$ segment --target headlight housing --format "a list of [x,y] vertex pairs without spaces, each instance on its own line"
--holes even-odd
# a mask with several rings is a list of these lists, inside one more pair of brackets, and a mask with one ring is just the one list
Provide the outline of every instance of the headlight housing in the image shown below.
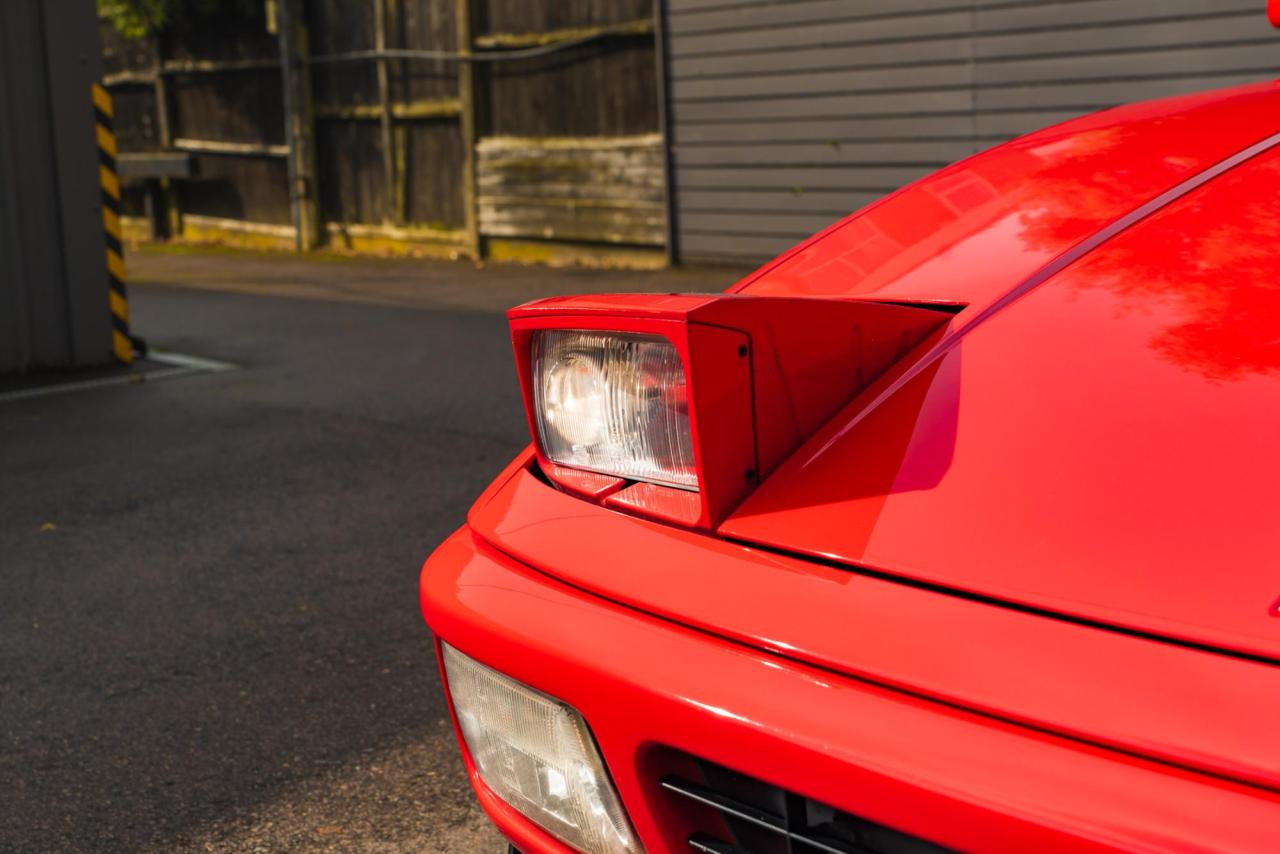
[[468,751],[483,781],[495,794],[555,837],[586,854],[637,854],[642,851],[583,718],[574,708],[506,676],[441,643],[442,653],[451,699]]
[[938,341],[955,307],[943,310],[857,300],[682,294],[609,294],[542,299],[508,311],[513,347],[540,475],[559,489],[613,509],[696,529],[715,530],[756,486],[835,415],[911,351],[927,354],[926,340]]
[[544,455],[555,463],[628,479],[697,490],[698,480],[691,436],[687,382],[680,356],[671,342],[657,335],[558,329],[540,331],[534,334],[532,355],[533,387],[539,439]]

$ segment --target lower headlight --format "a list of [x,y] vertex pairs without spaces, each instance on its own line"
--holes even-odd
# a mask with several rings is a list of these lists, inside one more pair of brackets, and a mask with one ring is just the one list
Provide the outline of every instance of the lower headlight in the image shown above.
[[449,690],[466,745],[483,781],[494,793],[531,820],[567,844],[589,854],[634,854],[641,851],[583,717],[573,708],[481,664],[443,643],[442,650]]

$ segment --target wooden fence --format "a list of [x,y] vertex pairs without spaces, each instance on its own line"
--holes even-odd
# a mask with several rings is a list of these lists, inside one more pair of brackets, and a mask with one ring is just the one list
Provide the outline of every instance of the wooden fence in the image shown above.
[[[116,99],[121,148],[127,152],[178,150],[194,158],[195,177],[159,187],[160,222],[174,236],[306,249],[323,244],[359,250],[538,259],[569,257],[657,264],[665,261],[666,161],[660,130],[652,0],[272,0],[251,12],[145,41],[126,42],[104,27],[105,78]],[[137,216],[145,205],[140,188],[129,190],[125,211]]]

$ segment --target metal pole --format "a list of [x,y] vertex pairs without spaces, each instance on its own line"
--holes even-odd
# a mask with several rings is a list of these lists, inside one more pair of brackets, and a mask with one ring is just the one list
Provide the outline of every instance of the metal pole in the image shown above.
[[654,0],[654,39],[657,105],[659,130],[662,142],[663,193],[665,213],[666,262],[670,265],[678,264],[679,258],[677,220],[669,113],[669,65],[666,48],[667,35],[666,20],[667,0]]

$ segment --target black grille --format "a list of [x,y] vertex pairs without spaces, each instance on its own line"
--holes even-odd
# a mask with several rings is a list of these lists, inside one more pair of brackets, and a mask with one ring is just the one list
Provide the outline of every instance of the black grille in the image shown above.
[[888,854],[933,854],[950,850],[921,839],[861,818],[711,763],[698,762],[704,782],[696,782],[676,776],[663,777],[660,786],[672,795],[718,814],[720,826],[696,833],[688,839],[689,849],[702,854]]

